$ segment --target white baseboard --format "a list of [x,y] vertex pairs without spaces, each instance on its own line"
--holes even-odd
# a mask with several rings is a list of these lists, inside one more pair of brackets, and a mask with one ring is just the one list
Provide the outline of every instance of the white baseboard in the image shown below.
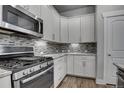
[[105,86],[106,82],[104,80],[100,79],[96,79],[96,84],[104,84]]

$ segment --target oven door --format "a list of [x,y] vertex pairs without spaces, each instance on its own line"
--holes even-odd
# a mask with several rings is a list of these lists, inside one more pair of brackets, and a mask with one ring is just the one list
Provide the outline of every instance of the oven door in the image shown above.
[[117,86],[115,87],[120,88],[124,88],[124,72],[122,70],[118,69],[117,76]]
[[44,71],[32,76],[28,78],[26,78],[22,80],[20,80],[20,87],[23,88],[49,88],[53,86],[53,82],[54,78],[53,80],[54,74],[53,70],[54,71],[53,69],[55,68],[52,66],[50,67]]

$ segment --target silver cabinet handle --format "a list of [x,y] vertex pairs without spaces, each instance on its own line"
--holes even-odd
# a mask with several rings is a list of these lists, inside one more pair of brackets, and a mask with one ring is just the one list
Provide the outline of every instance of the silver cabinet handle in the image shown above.
[[33,76],[26,79],[20,81],[23,83],[23,84],[32,80],[42,75],[54,67],[52,65],[51,67],[44,71]]

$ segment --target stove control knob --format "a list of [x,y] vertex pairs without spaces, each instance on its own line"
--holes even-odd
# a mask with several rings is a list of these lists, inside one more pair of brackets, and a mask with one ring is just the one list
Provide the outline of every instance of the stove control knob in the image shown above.
[[40,69],[41,68],[44,66],[40,65]]
[[30,69],[30,72],[34,72],[34,69]]
[[23,75],[27,75],[28,73],[27,72],[23,72]]

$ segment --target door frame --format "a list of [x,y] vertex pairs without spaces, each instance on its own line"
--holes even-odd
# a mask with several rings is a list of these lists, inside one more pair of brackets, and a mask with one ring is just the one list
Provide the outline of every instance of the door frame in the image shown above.
[[107,68],[108,54],[108,50],[107,52],[108,48],[108,43],[107,45],[108,41],[108,34],[107,30],[108,22],[108,18],[113,17],[120,16],[124,16],[124,10],[118,10],[120,11],[115,11],[107,12],[102,14],[104,21],[104,74],[103,81],[106,85],[108,83],[107,80],[108,82],[107,77],[108,79],[106,72],[107,74]]

